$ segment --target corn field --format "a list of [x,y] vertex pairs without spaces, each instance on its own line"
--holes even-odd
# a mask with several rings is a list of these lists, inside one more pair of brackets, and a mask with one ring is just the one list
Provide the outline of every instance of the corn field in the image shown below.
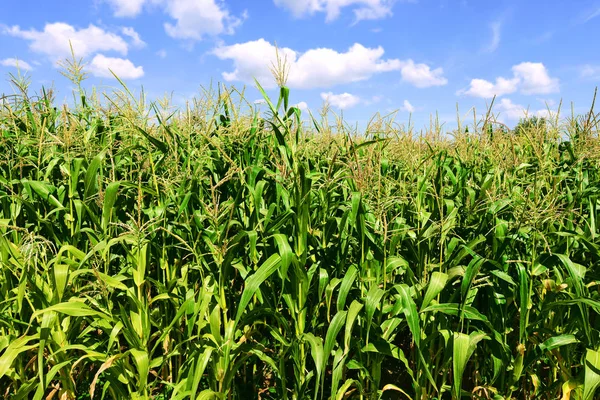
[[589,114],[508,129],[486,118],[466,129],[461,124],[452,137],[440,134],[436,126],[421,135],[378,117],[360,135],[329,115],[310,115],[289,104],[289,91],[286,87],[260,111],[233,89],[212,90],[176,112],[166,101],[151,103],[124,88],[105,95],[76,88],[73,105],[58,105],[51,90],[34,95],[21,88],[0,102],[0,396],[9,399],[510,399],[595,399],[600,392],[600,261],[600,146],[597,115]]

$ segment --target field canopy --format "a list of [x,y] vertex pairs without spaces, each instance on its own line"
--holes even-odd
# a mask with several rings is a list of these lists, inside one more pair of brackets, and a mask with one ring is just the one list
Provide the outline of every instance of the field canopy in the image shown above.
[[0,395],[8,398],[113,399],[379,399],[540,398],[593,399],[600,380],[600,241],[599,237],[600,153],[597,116],[591,113],[562,120],[527,119],[511,130],[495,121],[489,112],[475,125],[462,125],[450,135],[442,134],[438,124],[419,134],[396,124],[391,117],[376,118],[359,135],[330,113],[309,114],[289,104],[289,90],[282,86],[279,97],[256,109],[233,89],[207,90],[202,97],[175,112],[167,101],[151,103],[125,89],[108,94],[86,93],[79,80],[72,105],[57,105],[50,90],[31,95],[25,82],[16,80],[17,95],[3,96],[0,107]]

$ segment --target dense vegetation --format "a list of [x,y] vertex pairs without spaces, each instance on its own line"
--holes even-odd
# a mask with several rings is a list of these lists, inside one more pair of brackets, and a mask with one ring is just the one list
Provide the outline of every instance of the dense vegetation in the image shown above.
[[383,118],[373,119],[364,135],[356,135],[339,121],[331,127],[326,116],[309,117],[288,103],[289,92],[283,86],[277,105],[267,101],[267,112],[258,113],[235,90],[210,91],[181,112],[173,112],[167,103],[147,104],[124,89],[104,97],[78,89],[73,106],[57,106],[50,91],[30,96],[24,82],[16,81],[17,92],[0,100],[0,395],[7,398],[216,399],[445,399],[467,397],[486,399],[592,399],[600,380],[600,228],[600,148],[596,115],[522,124],[513,131],[494,123],[491,112],[475,126],[461,126],[452,137],[441,135],[436,126],[420,136]]

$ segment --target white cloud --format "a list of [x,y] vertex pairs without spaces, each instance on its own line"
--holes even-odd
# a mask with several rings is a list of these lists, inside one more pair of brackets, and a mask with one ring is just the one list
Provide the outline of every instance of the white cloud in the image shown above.
[[225,4],[225,0],[104,0],[112,5],[115,17],[136,17],[141,13],[145,5],[150,4],[160,7],[170,17],[176,21],[164,23],[164,27],[167,34],[174,38],[189,40],[200,40],[207,36],[215,36],[221,34],[233,34],[236,29],[246,17],[245,13],[240,17],[231,15]]
[[[289,67],[288,86],[294,88],[319,88],[332,87],[336,85],[366,80],[379,73],[394,71],[400,71],[404,80],[418,87],[425,87],[447,83],[441,68],[433,70],[425,64],[416,64],[411,60],[403,61],[396,59],[383,59],[384,51],[382,47],[368,48],[356,43],[345,52],[340,52],[326,48],[311,49],[304,53],[300,53],[289,48],[279,48],[279,55],[285,58]],[[223,76],[226,81],[241,81],[247,83],[252,83],[255,77],[263,85],[267,87],[275,86],[270,69],[276,62],[276,47],[263,39],[254,41],[219,47],[213,50],[213,54],[224,60],[233,60],[234,70],[229,72],[224,72]]]
[[278,6],[288,9],[294,16],[299,18],[308,15],[312,15],[318,12],[322,12],[326,14],[326,21],[332,21],[338,18],[343,8],[348,7],[352,8],[356,21],[381,19],[387,17],[392,16],[392,9],[397,0],[274,0],[274,3]]
[[502,98],[496,107],[495,106],[495,111],[500,113],[498,119],[502,121],[517,121],[521,118],[525,117],[527,113],[527,109],[521,105],[513,103],[510,99],[506,98]]
[[[276,61],[276,47],[263,39],[258,39],[260,40],[226,46],[220,46],[213,50],[214,55],[223,60],[233,60],[234,70],[230,72],[223,72],[223,78],[227,81],[242,81],[248,83],[252,83],[255,77],[264,86],[273,88],[274,84],[270,68]],[[297,60],[297,53],[290,49],[286,48],[280,48],[279,52],[281,56],[286,58],[288,62],[294,64]]]
[[529,95],[534,94],[545,94],[554,93],[559,91],[559,80],[550,76],[545,66],[541,63],[525,62],[512,67],[513,77],[509,79],[501,77],[497,78],[494,83],[481,79],[473,79],[468,89],[457,92],[459,95],[463,94],[483,98],[490,98],[496,96],[501,96],[519,91],[523,94]]
[[[32,30],[23,30],[18,26],[3,29],[3,33],[30,41],[29,47],[32,51],[46,55],[51,61],[56,62],[71,57],[70,43],[77,58],[93,57],[86,69],[95,76],[112,78],[111,69],[121,79],[137,79],[144,75],[143,66],[136,66],[127,58],[109,57],[98,53],[112,51],[126,56],[129,46],[122,36],[112,33],[93,25],[83,29],[78,29],[65,23],[46,24],[43,31]],[[132,45],[139,47],[146,45],[133,28],[125,27],[120,30],[122,34],[132,39]]]
[[144,74],[143,67],[134,65],[130,60],[121,58],[107,57],[101,54],[97,54],[86,68],[95,76],[100,77],[115,78],[111,72],[112,71],[121,79],[134,79],[141,78]]
[[132,44],[134,47],[141,48],[146,46],[146,43],[141,39],[140,35],[136,32],[134,28],[130,27],[123,27],[121,31],[123,35],[130,37],[132,40]]
[[115,17],[135,17],[141,13],[143,7],[147,0],[106,0],[113,8]]
[[488,45],[483,50],[488,53],[492,53],[496,51],[500,44],[501,40],[501,33],[502,25],[501,21],[496,21],[490,24],[490,28],[492,32],[492,36],[491,40]]
[[416,109],[415,108],[408,100],[404,100],[403,105],[404,106],[400,107],[400,110],[403,111],[410,113],[414,113]]
[[482,79],[473,79],[468,90],[459,93],[476,97],[489,98],[496,96],[502,96],[506,94],[514,93],[517,89],[520,82],[517,78],[509,79],[500,77],[496,79],[496,84]]
[[38,31],[34,29],[28,30],[23,30],[18,26],[7,27],[3,29],[3,33],[24,39],[30,42],[29,47],[32,51],[47,55],[52,61],[57,61],[71,56],[71,52],[70,45],[71,44],[75,53],[76,57],[86,57],[94,53],[102,51],[114,51],[126,56],[128,49],[128,45],[122,37],[116,34],[108,32],[103,29],[90,24],[87,28],[81,29],[77,29],[68,24],[59,22],[46,24],[43,31]]
[[547,118],[554,117],[555,113],[547,111],[549,109],[542,109],[534,111],[529,110],[521,105],[514,103],[509,98],[504,98],[499,101],[499,103],[495,106],[494,111],[499,112],[498,119],[501,122],[516,122],[523,118],[535,116]]
[[524,62],[512,68],[515,77],[521,80],[520,90],[524,94],[545,94],[554,93],[559,91],[559,80],[556,78],[551,78],[545,66],[541,63]]
[[286,8],[290,11],[297,17],[301,17],[307,14],[313,14],[318,11],[323,11],[322,6],[323,1],[319,0],[274,0],[275,5],[281,7]]
[[5,58],[7,59],[0,60],[0,65],[7,67],[11,67],[18,68],[22,70],[28,71],[33,69],[31,65],[25,61],[19,60],[15,58]]
[[347,93],[338,94],[334,94],[331,92],[326,93],[321,93],[321,98],[333,106],[342,110],[356,106],[360,103],[360,97]]
[[[389,1],[381,0],[368,0],[360,2],[364,4],[364,5],[355,9],[354,8],[354,13],[356,21],[367,20],[373,20],[382,19],[393,15],[392,11],[392,7],[394,3],[394,0],[387,0]],[[337,1],[337,3],[342,3],[342,1]],[[339,10],[337,13],[339,14]]]
[[590,78],[594,79],[596,78],[600,78],[600,66],[593,65],[587,64],[588,65],[583,65],[580,69],[580,76],[583,78]]
[[297,104],[296,107],[302,111],[307,111],[309,108],[307,103],[305,102],[301,102]]
[[433,70],[427,65],[422,63],[416,65],[413,60],[410,59],[401,63],[401,74],[403,80],[410,83],[419,88],[423,88],[435,86],[442,86],[448,83],[447,79],[443,75],[443,68],[437,68]]
[[586,23],[593,19],[598,18],[596,17],[600,16],[600,8],[597,8],[586,14],[583,19],[583,23]]
[[165,23],[164,27],[168,35],[172,37],[181,39],[200,40],[207,35],[232,34],[238,26],[242,23],[242,19],[231,15],[222,0],[162,0],[169,16],[176,20],[175,24]]

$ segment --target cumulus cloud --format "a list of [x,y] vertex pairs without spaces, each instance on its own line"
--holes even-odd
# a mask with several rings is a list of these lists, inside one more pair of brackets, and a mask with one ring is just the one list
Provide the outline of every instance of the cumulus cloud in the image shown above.
[[130,27],[123,27],[121,30],[122,34],[132,39],[132,45],[135,47],[141,48],[146,46],[146,43],[141,39],[140,35],[136,32],[134,28]]
[[521,82],[520,89],[523,94],[547,94],[557,92],[559,91],[559,79],[550,77],[550,76],[545,66],[541,63],[525,62],[513,67],[513,72],[516,78],[520,79]]
[[114,17],[135,17],[141,13],[146,0],[105,0],[110,4],[114,11]]
[[76,57],[93,57],[91,61],[86,67],[87,71],[97,77],[104,77],[113,78],[111,70],[121,79],[138,79],[144,75],[143,67],[134,65],[132,61],[126,58],[105,56],[103,52],[114,52],[124,56],[128,53],[130,44],[125,41],[123,36],[131,38],[131,46],[140,47],[145,45],[139,35],[133,28],[125,27],[121,29],[122,36],[105,30],[94,25],[90,25],[86,28],[78,29],[68,24],[59,22],[46,24],[43,30],[39,31],[34,29],[24,30],[17,26],[4,28],[3,33],[29,41],[29,48],[33,51],[45,55],[52,61],[56,63],[61,60],[71,56],[71,45]]
[[243,18],[236,17],[230,14],[223,1],[219,0],[172,0],[166,1],[162,0],[168,15],[175,20],[175,23],[166,23],[164,26],[168,35],[174,38],[196,40],[201,40],[205,35],[233,34],[235,30],[242,22]]
[[15,58],[5,58],[7,59],[0,60],[0,65],[7,67],[11,67],[18,68],[22,70],[28,71],[33,69],[31,65],[25,61],[19,60]]
[[335,94],[331,92],[321,93],[321,98],[328,103],[333,106],[342,110],[350,108],[355,106],[360,103],[360,97],[356,96],[349,93]]
[[113,51],[121,54],[126,55],[128,51],[128,45],[122,37],[116,34],[108,32],[103,29],[91,24],[86,28],[78,29],[66,23],[57,22],[46,24],[43,30],[39,31],[34,29],[27,30],[23,30],[18,26],[7,27],[3,29],[3,33],[12,36],[24,39],[28,41],[30,50],[48,56],[51,60],[56,61],[69,57],[71,53],[70,45],[72,45],[74,52],[77,57],[85,57],[98,52]]
[[164,11],[173,21],[164,24],[164,28],[167,34],[173,38],[189,40],[200,40],[207,36],[214,36],[222,34],[232,34],[246,16],[237,17],[232,15],[227,8],[224,0],[105,0],[113,7],[115,17],[137,17],[146,5],[153,5]]
[[521,105],[513,103],[510,99],[506,98],[502,98],[495,108],[495,111],[499,113],[498,119],[503,120],[515,121],[526,116],[527,112],[527,109]]
[[415,108],[408,100],[404,100],[403,105],[404,106],[400,107],[400,110],[403,111],[410,113],[414,113],[416,109]]
[[529,95],[534,94],[545,94],[554,93],[559,91],[559,80],[550,76],[545,66],[541,63],[525,62],[512,67],[513,77],[509,78],[500,77],[496,79],[495,83],[482,79],[473,79],[468,89],[459,91],[457,94],[461,95],[463,94],[476,97],[485,98],[490,98],[496,96],[501,96],[519,91],[523,94]]
[[300,102],[295,106],[302,111],[307,111],[309,108],[307,103],[305,102]]
[[498,77],[494,83],[481,79],[473,79],[468,90],[459,93],[475,97],[488,98],[496,96],[502,96],[506,94],[514,93],[517,89],[520,82],[517,78],[509,79]]
[[437,68],[433,70],[427,65],[422,63],[417,64],[412,60],[410,59],[401,63],[401,73],[403,80],[419,88],[425,88],[435,86],[443,86],[448,83],[447,79],[443,76],[443,68]]
[[[366,80],[377,74],[393,71],[400,71],[404,80],[418,87],[425,87],[446,84],[447,80],[442,75],[444,71],[440,68],[433,70],[425,64],[416,64],[411,60],[403,61],[396,59],[383,59],[384,51],[383,47],[369,48],[357,43],[352,46],[345,52],[339,52],[333,49],[323,48],[312,49],[302,53],[296,51],[289,48],[279,48],[279,55],[285,59],[289,68],[289,73],[287,85],[294,88],[319,88],[332,87],[336,85]],[[252,84],[254,77],[267,87],[275,86],[270,69],[276,62],[276,47],[264,39],[226,46],[221,46],[213,50],[213,54],[224,60],[232,60],[234,67],[233,71],[223,73],[223,78],[228,81],[240,81]]]
[[85,68],[96,77],[115,78],[111,72],[111,71],[121,79],[136,79],[141,78],[144,74],[143,67],[134,65],[130,60],[121,58],[111,57],[107,57],[101,54],[97,54],[92,60],[90,64]]
[[299,18],[308,15],[312,15],[316,13],[326,13],[326,21],[332,21],[338,18],[342,9],[347,7],[352,9],[356,21],[381,19],[392,15],[392,9],[397,0],[273,0],[277,6],[288,9],[294,16]]
[[535,116],[540,117],[550,118],[554,116],[554,113],[550,112],[546,109],[534,110],[530,110],[523,106],[515,103],[511,100],[503,97],[495,107],[494,110],[498,115],[498,120],[505,123],[518,121],[522,118]]

